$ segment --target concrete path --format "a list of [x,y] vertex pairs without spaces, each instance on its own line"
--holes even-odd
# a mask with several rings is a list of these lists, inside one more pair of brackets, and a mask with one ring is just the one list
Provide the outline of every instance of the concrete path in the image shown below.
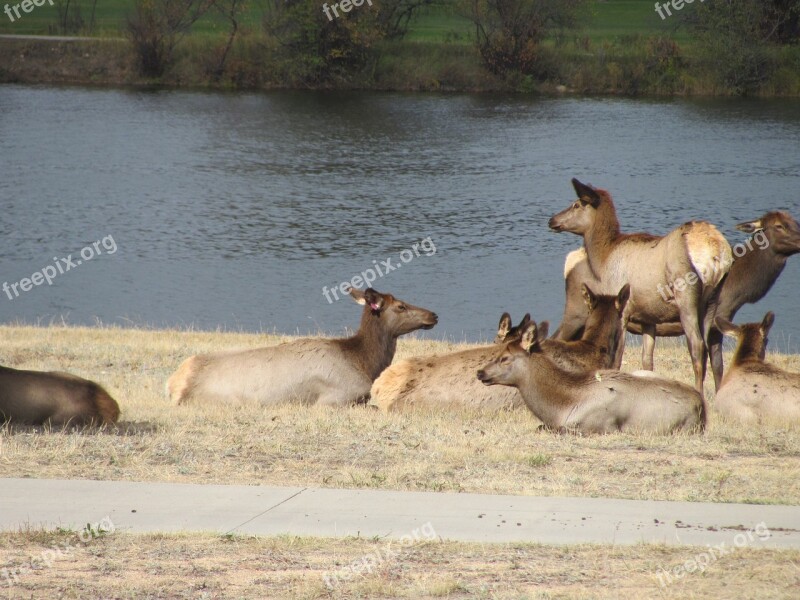
[[800,549],[800,507],[622,500],[359,490],[68,480],[0,479],[0,530],[18,530],[21,526],[67,527],[77,530],[108,517],[116,530],[136,533],[194,531],[264,535],[289,534],[308,536],[375,536],[399,538],[416,530],[431,531],[442,539],[487,542],[525,541],[558,544],[586,543],[633,544],[641,542],[698,545],[740,545]]
[[0,39],[41,41],[62,42],[98,41],[123,41],[126,39],[121,37],[111,38],[85,37],[77,36],[61,36],[39,35],[15,34],[0,34]]

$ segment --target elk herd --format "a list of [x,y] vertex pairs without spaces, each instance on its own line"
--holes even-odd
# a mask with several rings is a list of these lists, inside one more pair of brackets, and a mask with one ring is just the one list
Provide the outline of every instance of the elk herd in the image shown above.
[[[443,355],[414,357],[393,362],[399,336],[437,325],[437,314],[373,289],[349,291],[353,300],[363,306],[359,329],[353,336],[337,339],[305,338],[269,347],[191,356],[166,381],[167,396],[176,404],[269,405],[287,403],[345,406],[368,403],[386,411],[473,408],[501,411],[525,406],[547,429],[584,434],[629,431],[659,434],[704,431],[707,415],[703,388],[709,356],[716,390],[713,409],[725,418],[755,425],[767,421],[800,423],[800,373],[790,373],[764,361],[774,315],[769,311],[761,323],[732,324],[739,307],[763,299],[782,271],[789,256],[800,252],[800,226],[787,212],[773,212],[736,227],[754,237],[734,249],[712,223],[699,221],[687,222],[663,236],[623,233],[610,193],[572,179],[577,199],[549,220],[550,230],[580,235],[583,245],[566,257],[564,274],[566,297],[561,325],[548,337],[549,323],[534,321],[527,313],[515,327],[508,313],[502,315],[494,344]],[[70,424],[103,425],[115,423],[120,413],[117,403],[99,384],[64,373],[24,371],[0,366],[0,421],[60,426]],[[693,373],[693,386],[654,374],[655,337],[685,335]],[[642,371],[620,372],[627,333],[642,335]],[[731,363],[724,369],[722,350],[723,335],[738,340]]]

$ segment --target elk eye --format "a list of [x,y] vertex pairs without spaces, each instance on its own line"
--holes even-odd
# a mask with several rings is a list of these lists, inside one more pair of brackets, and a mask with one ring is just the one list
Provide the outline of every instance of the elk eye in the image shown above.
[[779,223],[776,227],[776,229],[781,230],[781,231],[784,230],[784,226],[780,224]]
[[405,311],[407,308],[406,306],[401,304],[397,306],[397,310],[403,312],[401,311]]
[[580,202],[578,201],[576,201],[573,206],[573,208],[577,209],[580,208]]

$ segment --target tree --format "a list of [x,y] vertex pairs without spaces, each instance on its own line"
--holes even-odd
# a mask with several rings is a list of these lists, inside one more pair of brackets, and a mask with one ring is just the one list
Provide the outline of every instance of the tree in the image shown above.
[[694,10],[685,12],[683,16],[685,21],[696,36],[701,48],[701,53],[706,63],[716,74],[722,84],[741,94],[752,91],[769,78],[774,66],[770,51],[771,46],[798,41],[797,37],[800,14],[800,0],[708,0],[702,4],[695,5]]
[[585,0],[468,0],[468,15],[475,27],[476,43],[486,68],[493,73],[500,75],[515,72],[527,75],[536,73],[540,42],[553,30],[573,27],[576,23],[579,9],[585,4]]
[[231,27],[227,41],[223,49],[218,63],[213,73],[213,77],[217,81],[221,78],[224,71],[227,58],[232,47],[239,29],[240,23],[240,17],[246,5],[246,0],[214,0],[214,7],[230,22]]
[[420,7],[430,4],[432,0],[364,0],[358,5],[352,4],[348,12],[332,13],[332,7],[338,0],[324,2],[320,0],[271,0],[265,15],[264,26],[267,33],[277,40],[285,58],[284,64],[292,71],[289,78],[306,85],[322,85],[338,80],[347,80],[357,73],[366,72],[376,59],[375,46],[381,39],[402,37],[405,33],[410,19]]
[[140,72],[144,75],[152,77],[161,77],[172,62],[174,48],[183,36],[190,30],[192,25],[210,8],[215,0],[134,0],[135,14],[128,18],[127,34],[134,47]]

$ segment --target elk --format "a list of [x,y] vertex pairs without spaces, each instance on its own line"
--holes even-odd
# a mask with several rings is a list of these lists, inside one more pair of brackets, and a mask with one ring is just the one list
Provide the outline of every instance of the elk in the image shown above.
[[[758,302],[767,294],[784,269],[787,259],[800,251],[800,226],[787,212],[773,211],[765,214],[758,219],[738,224],[736,229],[754,235],[746,241],[734,247],[733,262],[727,276],[721,284],[718,299],[713,299],[708,308],[714,318],[719,317],[732,321],[738,310],[745,304]],[[589,267],[585,251],[581,248],[569,254],[565,263],[566,303],[561,325],[555,335],[559,339],[568,340],[580,338],[582,324],[586,317],[584,305],[580,297],[580,287],[583,282],[595,284],[596,280]],[[716,390],[720,387],[723,373],[722,338],[718,328],[712,327],[707,334],[708,347]],[[656,325],[656,337],[670,337],[684,335],[680,321]],[[627,328],[630,333],[642,335],[642,327],[630,321]],[[643,356],[644,368],[653,368],[653,347],[648,356]]]
[[270,347],[193,356],[183,362],[166,383],[168,397],[177,404],[199,401],[230,404],[250,401],[266,405],[292,402],[307,405],[316,404],[342,406],[366,401],[373,381],[392,362],[398,337],[419,329],[431,329],[439,321],[436,314],[370,288],[362,291],[351,287],[350,294],[358,304],[364,305],[359,329],[352,337],[337,339],[302,339]]
[[[416,357],[400,361],[388,367],[374,382],[370,394],[372,404],[385,411],[395,411],[423,407],[470,407],[490,411],[522,407],[522,401],[515,389],[488,389],[478,383],[472,375],[476,369],[490,360],[493,355],[495,347],[491,345],[438,356]],[[526,314],[518,326],[512,327],[510,314],[504,313],[500,319],[495,345],[520,338],[521,331],[530,321],[530,314]]]
[[73,426],[93,426],[112,425],[118,420],[120,413],[118,404],[103,387],[96,383],[68,373],[19,370],[7,367],[0,367],[0,421],[28,425]]
[[[416,357],[399,362],[387,368],[375,382],[371,390],[372,402],[384,410],[401,410],[420,407],[474,407],[487,410],[515,408],[521,406],[521,399],[514,389],[506,388],[487,388],[474,379],[474,372],[496,355],[496,349],[490,346],[434,357]],[[545,353],[564,369],[580,371],[611,368],[616,361],[614,352],[618,346],[618,337],[623,334],[621,316],[629,294],[629,287],[624,285],[617,296],[598,296],[586,285],[583,285],[583,300],[587,306],[588,317],[581,340],[567,342],[547,339],[542,345]],[[530,314],[515,328],[509,331],[510,321],[504,322],[507,312],[501,320],[496,343],[505,343],[518,339],[530,321]]]
[[791,373],[765,362],[768,334],[774,322],[774,314],[768,311],[761,323],[750,323],[739,326],[722,317],[716,317],[717,328],[724,334],[737,338],[737,345],[733,358],[715,398],[715,408],[723,416],[749,424],[755,424],[765,421],[800,424],[800,373]]
[[545,322],[539,328],[533,320],[525,329],[519,341],[509,342],[497,357],[477,372],[478,380],[487,385],[511,386],[518,389],[527,407],[548,429],[583,434],[600,434],[620,431],[656,434],[665,434],[680,431],[702,431],[705,426],[705,405],[700,393],[688,385],[658,377],[648,371],[629,373],[606,370],[580,373],[570,372],[558,366],[543,350],[547,328]]
[[579,372],[614,368],[618,361],[616,353],[620,347],[619,338],[624,336],[622,317],[630,295],[630,286],[626,283],[615,296],[595,294],[587,284],[583,282],[581,292],[587,314],[580,339],[572,341],[549,339],[543,341],[542,346],[545,353],[562,368]]
[[[704,333],[710,329],[708,307],[732,263],[731,248],[722,234],[710,223],[699,221],[686,223],[662,237],[644,233],[622,234],[613,201],[608,191],[590,187],[573,178],[572,182],[579,199],[549,220],[549,227],[557,232],[567,231],[583,237],[589,267],[599,283],[599,292],[605,294],[613,293],[626,283],[630,284],[631,296],[623,315],[625,328],[632,322],[642,327],[643,341],[643,356],[649,356],[653,343],[657,324],[679,321],[686,336],[692,360],[696,389],[702,394],[706,369],[707,355]],[[621,335],[616,367],[620,365],[626,336]],[[665,301],[658,291],[665,288],[674,291],[670,301]]]

